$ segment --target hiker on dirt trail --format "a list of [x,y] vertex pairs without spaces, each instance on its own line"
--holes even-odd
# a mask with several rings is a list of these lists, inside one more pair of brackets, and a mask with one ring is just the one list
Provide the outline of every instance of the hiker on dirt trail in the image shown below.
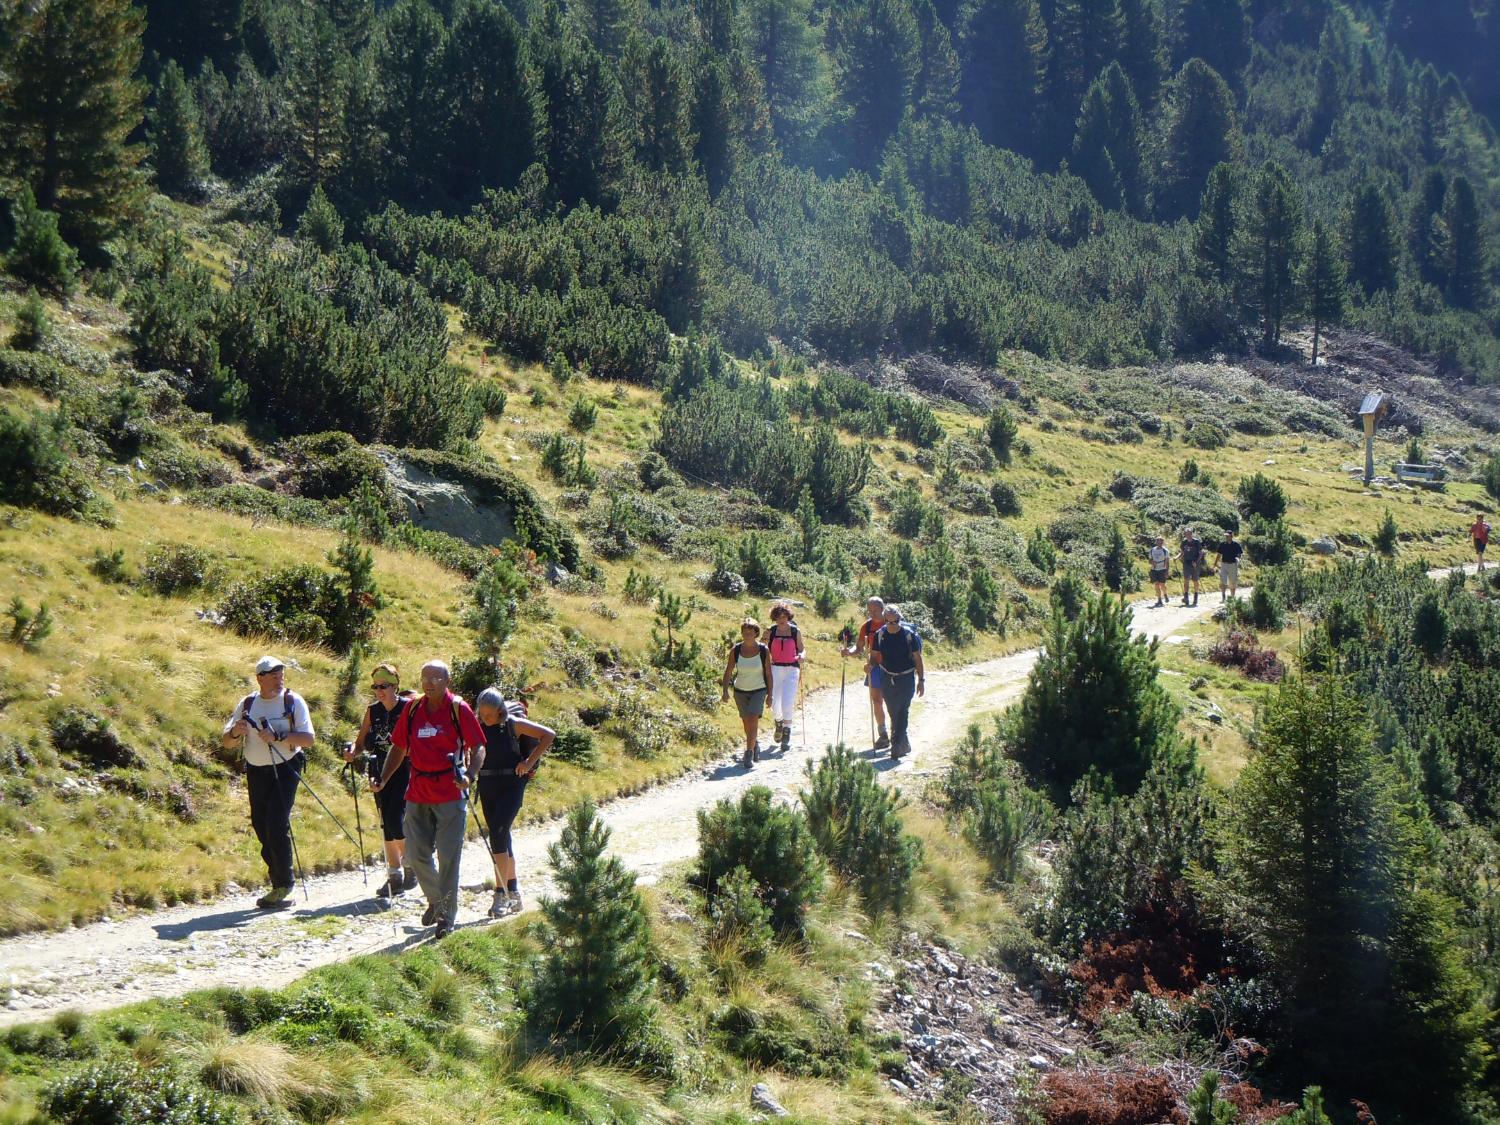
[[1236,597],[1238,580],[1239,562],[1243,552],[1243,545],[1234,540],[1234,531],[1226,531],[1224,541],[1220,543],[1217,549],[1219,578],[1221,587],[1221,604],[1229,597]]
[[1157,596],[1155,607],[1160,609],[1169,598],[1166,587],[1172,554],[1165,544],[1165,538],[1159,535],[1148,553],[1150,568],[1150,579],[1155,587]]
[[494,919],[522,910],[512,838],[512,825],[522,805],[526,786],[555,737],[555,730],[530,720],[520,701],[507,701],[499,689],[491,686],[480,693],[474,706],[486,740],[474,760],[479,796],[489,834],[489,842],[496,873],[496,888],[488,916]]
[[285,688],[285,664],[278,658],[264,655],[255,666],[257,692],[246,697],[234,710],[222,731],[222,745],[227,749],[241,747],[246,769],[251,823],[261,847],[261,856],[268,870],[270,890],[255,903],[264,910],[288,907],[294,887],[294,855],[290,820],[299,780],[307,759],[304,751],[314,745],[314,731],[307,705],[301,696]]
[[1484,569],[1484,556],[1491,528],[1482,514],[1477,516],[1475,522],[1471,525],[1469,532],[1472,539],[1477,563],[1477,570],[1482,573]]
[[903,622],[900,607],[888,603],[883,608],[884,626],[874,635],[872,659],[882,670],[884,699],[891,719],[891,759],[897,760],[909,753],[911,748],[907,733],[910,708],[914,695],[925,695],[925,671],[923,662],[921,637],[914,627]]
[[1180,544],[1179,557],[1182,563],[1183,585],[1183,606],[1189,605],[1189,583],[1192,590],[1192,604],[1196,606],[1200,590],[1200,577],[1206,545],[1196,536],[1194,528],[1188,527]]
[[435,937],[444,938],[453,929],[458,903],[460,858],[464,840],[468,793],[475,752],[484,744],[484,733],[471,707],[450,691],[451,674],[447,665],[435,660],[421,669],[422,694],[406,705],[392,731],[392,747],[374,791],[383,792],[409,757],[411,778],[407,789],[404,825],[407,864],[413,869],[428,905],[422,916],[422,925],[436,925]]
[[746,617],[741,626],[741,641],[729,648],[722,680],[722,699],[727,702],[732,685],[739,715],[742,721],[746,742],[743,761],[748,770],[759,757],[758,724],[764,712],[767,694],[773,681],[769,649],[759,641],[761,629],[756,619]]
[[[373,670],[371,686],[375,699],[367,708],[356,737],[342,755],[346,762],[364,762],[372,783],[382,777],[392,738],[392,732],[404,708],[414,697],[414,693],[399,689],[399,671],[393,663],[382,663]],[[418,887],[415,872],[404,866],[405,846],[404,820],[410,763],[403,761],[391,776],[390,782],[374,795],[381,820],[389,879],[375,891],[377,898],[388,899]]]
[[766,635],[766,645],[770,654],[772,674],[771,700],[773,717],[775,721],[775,741],[780,742],[784,751],[789,750],[804,650],[804,645],[790,605],[783,601],[772,607],[770,614],[773,623]]
[[878,735],[873,744],[874,749],[886,749],[891,745],[887,727],[883,690],[883,671],[871,658],[875,633],[884,627],[884,600],[877,596],[872,596],[867,601],[867,619],[861,626],[852,645],[843,650],[846,656],[864,655],[866,660],[866,672],[865,681],[868,687],[872,711],[878,725]]

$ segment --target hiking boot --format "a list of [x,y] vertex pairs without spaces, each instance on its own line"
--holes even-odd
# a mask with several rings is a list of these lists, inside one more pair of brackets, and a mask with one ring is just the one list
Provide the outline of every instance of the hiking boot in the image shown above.
[[509,896],[503,888],[495,890],[491,906],[488,912],[488,917],[495,919],[502,917],[512,912],[509,903]]
[[1159,597],[1155,603],[1153,608],[1162,608],[1164,604],[1162,600]]
[[436,904],[429,903],[421,917],[421,924],[425,926],[433,924],[439,917],[439,909]]
[[792,729],[789,724],[784,724],[781,733],[780,742],[784,752],[790,749],[792,733]]
[[291,905],[291,899],[294,888],[290,887],[273,886],[268,892],[256,900],[256,906],[261,909],[268,910],[284,909]]
[[436,921],[436,926],[434,934],[434,940],[440,940],[448,936],[452,931],[454,927],[453,921],[445,916],[439,916]]
[[750,769],[753,765],[755,760],[756,750],[751,748],[746,748],[743,754],[742,763],[745,769]]
[[891,756],[892,760],[900,760],[911,753],[911,746],[909,741],[904,735],[898,742],[892,745]]
[[1198,596],[1194,595],[1191,605],[1195,607],[1198,603]]
[[401,888],[404,892],[417,889],[419,885],[415,871],[409,868],[405,870]]
[[406,889],[400,869],[393,872],[388,872],[388,879],[375,892],[376,897],[383,900],[387,900],[400,894]]
[[891,741],[886,729],[880,729],[878,736],[872,747],[877,750],[886,749],[891,746]]
[[522,912],[523,908],[523,898],[519,891],[509,893],[507,912],[511,914],[518,914]]

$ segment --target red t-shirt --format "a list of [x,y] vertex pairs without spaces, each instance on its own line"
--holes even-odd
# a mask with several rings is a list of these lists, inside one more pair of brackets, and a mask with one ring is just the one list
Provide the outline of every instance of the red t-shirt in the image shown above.
[[409,703],[398,719],[392,732],[392,744],[406,751],[411,765],[410,780],[406,796],[408,802],[434,804],[457,801],[461,796],[448,755],[460,751],[459,733],[454,724],[455,709],[462,732],[462,744],[467,747],[483,746],[485,742],[484,733],[473,711],[468,704],[449,692],[444,702],[435,710],[430,707],[425,697],[419,696]]

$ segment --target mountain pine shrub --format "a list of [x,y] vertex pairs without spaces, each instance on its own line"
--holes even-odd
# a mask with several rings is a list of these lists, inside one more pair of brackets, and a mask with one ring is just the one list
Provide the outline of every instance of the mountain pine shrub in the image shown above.
[[778,934],[800,934],[805,909],[823,894],[825,869],[806,818],[800,810],[776,804],[771,789],[756,785],[736,803],[727,799],[698,814],[699,856],[692,882],[704,892],[710,902],[719,894],[722,881],[737,868],[744,868],[755,881]]

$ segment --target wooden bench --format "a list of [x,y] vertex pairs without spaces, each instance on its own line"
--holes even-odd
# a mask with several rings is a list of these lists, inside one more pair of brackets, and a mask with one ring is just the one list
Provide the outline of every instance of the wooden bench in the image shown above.
[[1442,488],[1446,479],[1446,471],[1442,466],[1427,464],[1397,463],[1395,467],[1397,479],[1404,483],[1418,484],[1424,487]]

